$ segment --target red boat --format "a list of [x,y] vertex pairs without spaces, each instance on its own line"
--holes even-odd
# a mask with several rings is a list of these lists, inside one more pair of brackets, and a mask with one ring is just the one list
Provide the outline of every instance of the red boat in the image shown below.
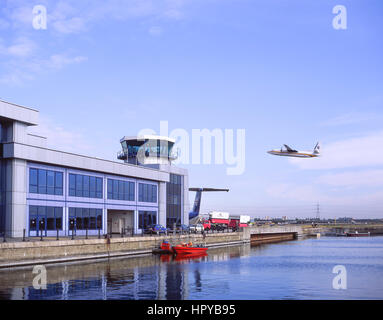
[[152,250],[153,255],[154,254],[188,254],[186,255],[195,254],[201,254],[206,253],[206,252],[208,248],[201,246],[194,246],[191,242],[187,244],[185,243],[180,244],[172,247],[169,242],[165,241],[163,241],[160,247]]
[[199,254],[206,253],[207,249],[208,249],[207,247],[197,246],[193,246],[192,243],[187,244],[183,243],[184,244],[177,245],[172,247],[173,251],[177,254]]
[[186,261],[186,262],[194,260],[194,261],[202,259],[204,257],[208,256],[206,252],[204,252],[202,253],[183,254],[177,255],[174,257],[174,261],[180,262],[182,261]]
[[173,254],[174,252],[171,246],[168,241],[163,241],[160,247],[161,248],[156,248],[152,250],[152,253],[155,254]]

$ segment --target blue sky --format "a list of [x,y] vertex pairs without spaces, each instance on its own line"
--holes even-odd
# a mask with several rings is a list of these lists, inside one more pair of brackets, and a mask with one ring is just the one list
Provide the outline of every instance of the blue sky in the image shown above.
[[[141,129],[148,128],[159,131],[160,120],[168,121],[170,130],[181,128],[191,133],[191,129],[246,129],[246,169],[242,175],[232,176],[226,174],[227,165],[184,165],[190,172],[190,186],[227,187],[231,192],[203,195],[202,211],[218,209],[260,217],[270,216],[311,217],[316,216],[316,203],[321,203],[321,216],[383,217],[383,57],[382,22],[383,5],[380,0],[358,1],[322,1],[178,0],[105,1],[93,0],[48,1],[0,0],[0,99],[36,108],[40,111],[41,125],[31,130],[48,136],[50,146],[114,160],[121,136],[137,134]],[[317,159],[291,159],[272,156],[265,152],[285,143],[302,150],[311,150],[317,141],[321,141],[323,156]],[[48,16],[46,31],[32,28],[32,9],[34,5],[45,5]],[[347,30],[334,30],[332,22],[336,15],[332,12],[335,5],[343,5],[347,10]],[[190,202],[195,195],[190,193]]]

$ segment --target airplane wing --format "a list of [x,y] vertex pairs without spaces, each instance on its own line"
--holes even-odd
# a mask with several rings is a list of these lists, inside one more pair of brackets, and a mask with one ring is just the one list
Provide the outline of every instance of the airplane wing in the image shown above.
[[291,149],[288,145],[284,144],[284,145],[286,148],[288,152],[299,152],[297,150]]

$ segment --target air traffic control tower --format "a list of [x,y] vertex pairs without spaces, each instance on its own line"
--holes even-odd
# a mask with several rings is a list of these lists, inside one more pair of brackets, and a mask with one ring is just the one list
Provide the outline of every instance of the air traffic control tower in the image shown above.
[[[166,227],[172,227],[173,223],[180,224],[189,224],[188,217],[188,173],[186,169],[180,168],[171,163],[177,159],[180,152],[174,148],[175,140],[169,137],[156,135],[142,135],[140,136],[124,136],[120,141],[122,148],[117,154],[117,158],[124,161],[127,164],[154,169],[169,174],[169,181],[166,185],[166,202],[163,198],[164,203],[161,207],[166,207]],[[146,193],[144,191],[139,190],[139,193]]]
[[120,141],[123,149],[118,153],[117,158],[131,164],[153,167],[159,169],[164,166],[171,165],[172,161],[176,160],[178,156],[178,152],[173,151],[175,140],[169,137],[152,135],[145,135],[137,137],[123,137]]

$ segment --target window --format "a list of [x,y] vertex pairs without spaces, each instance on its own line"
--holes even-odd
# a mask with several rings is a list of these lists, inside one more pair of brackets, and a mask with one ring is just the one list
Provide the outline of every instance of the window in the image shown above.
[[107,186],[108,189],[107,194],[108,199],[117,200],[119,200],[134,201],[135,197],[135,189],[134,191],[135,186],[134,182],[119,180],[112,179],[108,179]]
[[76,179],[75,175],[71,174],[69,174],[69,196],[75,196],[76,194]]
[[133,182],[129,182],[129,198],[130,200],[134,200],[135,198],[135,183]]
[[157,185],[141,183],[139,183],[139,202],[145,202],[156,203],[157,201]]
[[139,183],[139,202],[143,202],[143,184],[141,183]]
[[81,197],[83,197],[83,176],[81,175],[76,175],[76,196]]
[[69,174],[69,195],[75,197],[96,198],[103,199],[103,178],[91,176],[76,174]]
[[118,200],[118,180],[113,180],[113,198],[114,200]]
[[63,173],[61,172],[55,172],[55,195],[63,195]]
[[83,176],[83,197],[89,197],[90,195],[90,177],[88,176]]
[[103,179],[101,178],[96,178],[96,198],[103,198],[103,185],[102,187]]
[[156,203],[157,201],[157,186],[153,185],[151,187],[152,191],[151,189],[151,202]]
[[118,183],[118,198],[119,200],[123,200],[124,198],[124,192],[125,186],[124,181],[119,180]]
[[44,169],[30,168],[29,173],[29,192],[32,193],[54,195],[63,195],[63,173],[58,171],[46,170]]
[[47,171],[47,194],[52,195],[54,195],[55,176],[55,172],[51,171]]
[[109,199],[113,199],[113,180],[111,179],[107,179],[107,198]]
[[102,229],[102,209],[88,208],[69,208],[69,228],[71,231],[74,227],[75,230],[93,230]]
[[46,207],[47,225],[47,229],[50,230],[55,230],[55,222],[54,207]]
[[97,229],[97,225],[96,221],[97,217],[97,213],[96,209],[89,209],[89,229]]
[[38,215],[37,206],[29,206],[29,228],[32,232],[33,231],[37,230],[37,219]]
[[62,230],[63,209],[62,207],[44,206],[35,206],[31,205],[29,208],[29,227],[30,231],[35,231],[40,230],[49,231]]
[[88,197],[92,198],[96,198],[96,177],[90,177],[90,196]]
[[45,194],[47,193],[46,184],[46,174],[47,174],[46,170],[38,170],[38,193],[41,194]]
[[181,220],[182,214],[182,195],[183,189],[182,176],[180,175],[170,174],[170,181],[166,184],[167,192],[167,200],[166,215],[166,219],[167,227],[172,227],[174,223],[181,223],[182,219]]
[[149,225],[154,224],[156,224],[157,212],[155,211],[139,211],[139,228],[142,229],[146,229]]
[[36,169],[32,169],[31,167],[30,171],[29,182],[29,192],[32,193],[37,193],[38,191],[38,170]]

